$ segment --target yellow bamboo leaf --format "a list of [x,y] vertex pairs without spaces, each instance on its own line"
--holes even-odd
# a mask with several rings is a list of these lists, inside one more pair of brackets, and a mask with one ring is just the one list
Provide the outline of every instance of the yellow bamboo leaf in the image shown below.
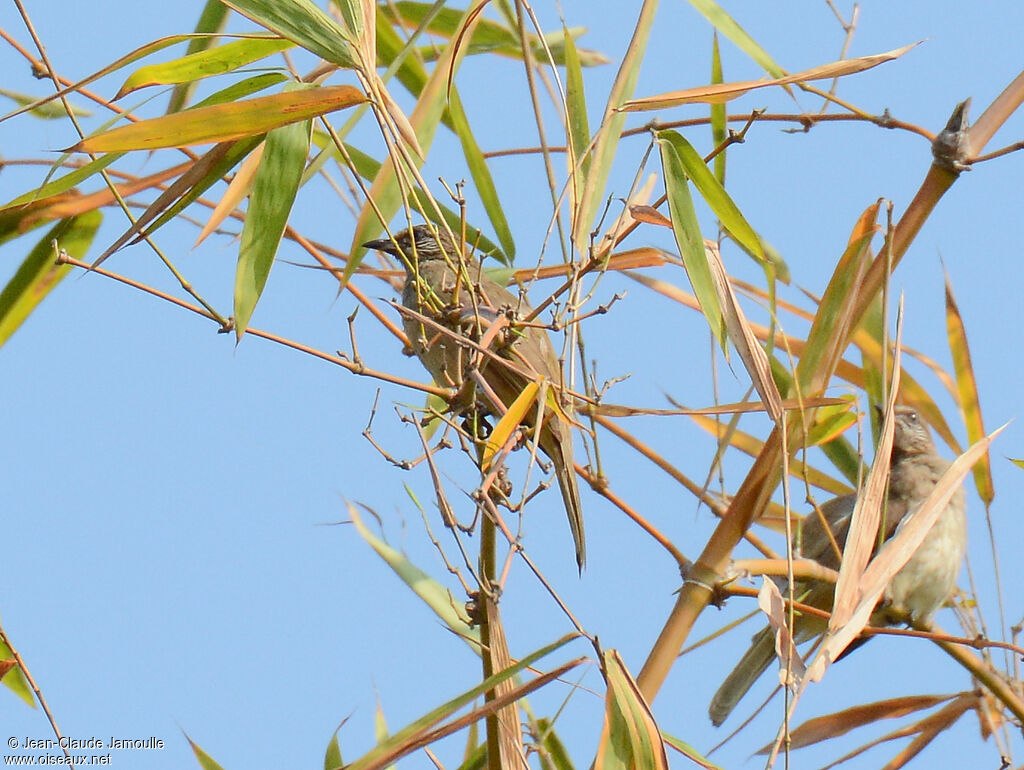
[[243,162],[229,184],[224,194],[218,202],[196,240],[192,248],[199,245],[211,233],[234,211],[249,192],[254,177],[259,167],[263,154],[265,143],[261,143]]
[[301,89],[243,101],[198,108],[120,127],[86,139],[66,151],[102,152],[157,149],[229,141],[265,133],[275,128],[302,121],[366,101],[366,96],[359,90],[347,85]]
[[655,110],[690,103],[725,103],[756,89],[773,86],[783,86],[799,82],[836,78],[864,71],[900,57],[920,43],[915,43],[885,53],[833,62],[783,77],[709,85],[665,93],[628,101],[619,108],[622,112]]
[[[973,444],[985,435],[983,418],[981,413],[978,389],[972,362],[965,326],[953,293],[948,273],[945,277],[945,295],[947,334],[953,361],[960,407],[967,431],[968,442]],[[975,484],[980,497],[987,506],[994,498],[994,484],[991,473],[990,458],[985,454],[973,469]]]
[[499,421],[485,443],[482,459],[483,470],[488,470],[497,452],[502,448],[533,406],[535,402],[540,385],[535,381],[530,381]]

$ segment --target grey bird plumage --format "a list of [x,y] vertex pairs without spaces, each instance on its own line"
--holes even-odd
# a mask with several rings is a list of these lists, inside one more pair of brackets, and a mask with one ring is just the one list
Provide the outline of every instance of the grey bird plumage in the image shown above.
[[[926,621],[950,598],[954,590],[966,547],[966,506],[964,490],[961,485],[941,513],[921,545],[906,564],[891,580],[882,603],[906,610],[914,620]],[[881,526],[883,541],[891,538],[907,515],[920,506],[949,466],[949,462],[938,455],[928,428],[913,408],[896,407],[887,501]],[[841,550],[845,545],[857,496],[852,494],[829,500],[804,519],[801,555],[832,569],[839,569]],[[774,635],[768,627],[756,633],[748,650],[714,695],[709,708],[709,716],[716,726],[723,723],[743,696],[776,659]],[[831,610],[833,585],[799,583],[793,593],[802,603]],[[823,632],[827,622],[812,615],[797,616],[794,631],[795,642],[806,641]],[[881,605],[874,612],[871,623],[877,625],[892,625]]]
[[[478,262],[465,255],[441,227],[436,231],[426,225],[419,225],[386,238],[364,243],[365,248],[380,250],[400,259],[407,272],[402,301],[404,306],[450,330],[477,341],[490,323],[506,313],[528,314],[531,309],[501,285],[484,275]],[[561,368],[550,339],[542,328],[513,326],[509,332],[496,334],[489,347],[510,365],[483,356],[477,364],[483,380],[507,409],[531,380],[542,375],[559,390],[563,384]],[[578,567],[582,570],[586,557],[583,518],[574,467],[571,424],[547,408],[537,443],[553,464],[574,541]],[[402,322],[412,349],[438,385],[458,388],[477,355],[452,337],[407,315]],[[530,409],[522,424],[535,428],[536,409]]]

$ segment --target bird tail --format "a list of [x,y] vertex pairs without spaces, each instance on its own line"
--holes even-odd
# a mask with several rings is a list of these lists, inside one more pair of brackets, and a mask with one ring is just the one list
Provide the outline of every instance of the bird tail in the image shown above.
[[568,429],[560,430],[563,426],[553,421],[546,426],[542,434],[542,448],[552,461],[562,497],[575,547],[576,560],[581,573],[586,561],[586,549],[583,517],[571,446],[572,436]]
[[754,635],[751,645],[738,663],[719,688],[713,697],[709,706],[709,715],[713,724],[718,727],[726,720],[738,703],[758,679],[769,667],[776,658],[774,633],[767,627]]

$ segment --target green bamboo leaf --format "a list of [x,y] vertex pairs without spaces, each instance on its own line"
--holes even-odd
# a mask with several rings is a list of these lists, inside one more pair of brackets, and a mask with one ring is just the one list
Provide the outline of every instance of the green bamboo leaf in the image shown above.
[[582,70],[576,47],[567,29],[563,26],[565,36],[566,98],[566,111],[570,152],[569,158],[575,169],[578,176],[574,183],[577,187],[582,180],[588,177],[591,164],[591,158],[588,149],[590,141],[590,132]]
[[242,235],[236,275],[234,298],[234,316],[236,339],[241,339],[265,285],[288,220],[296,196],[309,149],[312,121],[306,121],[276,128],[267,135],[264,152],[254,179]]
[[[34,695],[26,678],[20,666],[14,665],[0,678],[0,682],[20,698],[28,705],[35,708],[36,704]],[[8,645],[0,641],[0,661],[13,661],[13,654]]]
[[[945,294],[947,335],[954,366],[960,407],[967,431],[968,443],[973,444],[986,435],[980,404],[980,399],[965,326],[947,273],[945,277]],[[995,495],[989,455],[986,453],[973,468],[975,484],[980,497],[986,506],[990,505]]]
[[602,669],[607,684],[605,721],[594,766],[596,770],[628,770],[632,768],[644,768],[648,770],[668,770],[669,765],[660,731],[648,706],[616,650],[608,650],[603,652]]
[[[757,253],[762,254],[765,261],[765,270],[774,270],[774,278],[788,285],[791,280],[791,275],[787,264],[779,252],[758,233],[757,236],[760,252],[749,251],[744,244],[736,242],[750,257],[757,259]],[[774,300],[771,306],[774,312]]]
[[229,141],[261,134],[286,125],[302,122],[321,115],[367,101],[365,95],[353,86],[340,85],[320,88],[305,88],[228,104],[220,104],[184,111],[121,127],[86,139],[72,147],[69,151],[94,152],[145,150]]
[[185,735],[202,770],[223,770],[222,766],[220,765],[186,734]]
[[[434,35],[450,40],[460,33],[464,10],[442,7],[440,3],[407,2],[401,1],[382,6],[379,11],[390,23],[410,27],[421,28]],[[493,50],[505,46],[518,47],[518,36],[508,27],[490,19],[481,19],[470,38],[463,43],[478,51],[485,50]]]
[[510,264],[515,254],[515,243],[501,204],[497,190],[485,159],[470,126],[457,90],[453,85],[448,106],[448,110],[454,130],[460,141],[467,164],[475,187],[504,253],[508,258]]
[[324,770],[340,770],[343,766],[343,762],[336,730],[331,739],[325,752],[324,765]]
[[[479,739],[479,734],[480,730],[479,726],[479,722],[474,722],[467,731],[466,740],[466,748],[463,756],[470,757],[474,754],[478,754],[481,748],[486,748],[486,743],[482,744]],[[461,768],[466,768],[464,764]]]
[[4,344],[47,295],[65,276],[72,268],[68,265],[58,265],[55,261],[54,243],[73,257],[80,260],[87,254],[102,218],[101,212],[94,210],[75,217],[63,220],[50,230],[34,247],[0,294],[0,347]]
[[[491,46],[473,41],[465,45],[464,55],[470,56],[490,54],[519,60],[523,58],[522,47],[518,42]],[[539,43],[532,43],[534,57],[543,61],[553,61],[556,66],[566,65],[565,40],[560,38],[548,44],[547,50]],[[595,66],[608,63],[609,59],[599,52],[588,49],[577,49],[577,55],[582,66]],[[435,61],[439,55],[435,46],[422,46],[416,49],[420,59],[425,62]],[[584,30],[580,28],[570,28],[570,33],[577,38]],[[545,35],[546,41],[553,35]]]
[[[385,66],[414,97],[418,97],[428,79],[428,73],[416,56],[410,56],[415,50],[414,46],[410,45],[397,34],[387,21],[387,14],[382,6],[377,16],[376,27],[376,35],[378,62],[381,66]],[[387,79],[387,72],[383,78]]]
[[[535,57],[542,60],[546,60],[549,52],[555,65],[562,66],[567,66],[567,47],[571,42],[574,48],[577,59],[582,67],[593,67],[608,64],[611,60],[605,55],[599,51],[577,46],[575,42],[588,30],[584,27],[572,27],[559,31],[554,31],[543,36],[547,49],[547,52],[539,42],[533,43]],[[514,57],[522,59],[522,52],[520,47]]]
[[718,218],[725,230],[749,253],[753,254],[758,261],[764,261],[760,240],[739,209],[697,152],[684,136],[675,131],[661,131],[656,134],[657,140],[670,142],[678,155],[685,172],[705,201]]
[[[348,503],[349,515],[358,533],[364,540],[419,597],[458,637],[463,639],[476,649],[470,640],[479,640],[479,629],[470,625],[470,620],[462,604],[456,601],[448,589],[415,565],[403,554],[372,533],[365,525],[356,506]],[[415,498],[407,487],[408,492],[415,502]]]
[[[186,49],[186,54],[193,54],[208,49],[217,42],[217,33],[222,32],[226,24],[229,13],[229,9],[219,0],[207,0],[198,20],[194,31],[198,36],[190,40]],[[167,110],[168,113],[177,112],[186,106],[196,86],[196,82],[179,84],[173,89]]]
[[190,109],[198,109],[209,106],[237,101],[253,94],[289,80],[288,76],[281,73],[263,73],[237,82],[212,94],[194,105]]
[[99,172],[124,155],[121,153],[110,153],[100,157],[80,168],[70,172],[62,177],[47,183],[36,189],[21,195],[0,207],[0,211],[2,211],[45,199],[65,192],[78,185],[90,177]]
[[807,446],[816,446],[833,441],[858,421],[857,415],[854,409],[855,404],[853,396],[844,397],[846,403],[819,407],[814,412],[814,421],[807,432]]
[[215,48],[191,54],[168,62],[140,67],[127,78],[114,98],[116,100],[133,91],[148,86],[174,84],[197,81],[208,77],[223,74],[293,47],[295,42],[275,36],[244,39],[231,42]]
[[604,199],[606,185],[627,115],[617,109],[633,94],[641,65],[645,59],[647,40],[656,15],[657,0],[645,0],[637,16],[637,21],[632,38],[625,51],[605,109],[603,120],[597,132],[590,173],[583,182],[583,195],[574,218],[573,241],[578,249],[585,252],[589,245],[589,237],[598,207]]
[[[886,403],[887,389],[888,385],[886,377],[882,370],[883,357],[891,367],[891,344],[886,344],[886,334],[883,296],[880,294],[875,297],[862,317],[860,327],[872,344],[869,348],[866,339],[858,344],[861,356],[864,384],[863,388],[869,404],[881,405]],[[880,433],[881,423],[875,410],[870,408],[868,414],[872,428],[872,435],[877,443]]]
[[[48,102],[34,106],[39,101],[31,96],[0,88],[0,95],[13,101],[17,104],[28,108],[28,112],[38,118],[51,120],[67,118],[67,112],[63,103]],[[71,106],[72,113],[79,117],[91,117],[92,112],[87,109]]]
[[334,0],[333,4],[337,9],[341,16],[348,35],[346,39],[353,45],[362,38],[365,30],[363,15],[363,8],[360,0]]
[[783,77],[786,73],[760,45],[756,43],[740,25],[713,0],[689,0],[690,4],[699,12],[720,32],[773,77]]
[[545,770],[574,770],[574,766],[565,746],[554,729],[553,723],[548,719],[542,718],[537,720],[537,731],[540,737],[539,742],[541,751],[539,753],[540,760]]
[[843,435],[819,446],[828,459],[850,484],[856,486],[865,476],[861,457],[853,443]]
[[[487,766],[488,748],[486,743],[481,743],[475,747],[472,751],[467,752],[468,755],[461,765],[456,770],[484,770]],[[476,722],[471,727],[471,729],[476,729]],[[543,766],[543,758],[542,761],[542,768]]]
[[700,767],[710,770],[724,770],[721,766],[714,763],[689,744],[676,737],[662,731],[662,736],[664,741]]
[[340,25],[330,16],[309,0],[224,0],[225,4],[244,16],[328,61],[345,68],[354,68],[358,64],[352,48],[353,39],[349,32]]
[[[712,134],[712,140],[715,148],[722,147],[727,139],[727,117],[725,105],[721,103],[711,103],[710,108],[710,123]],[[711,74],[711,84],[719,84],[723,82],[723,72],[717,30],[713,34]],[[727,148],[723,148],[714,158],[714,169],[715,177],[721,185],[725,184]]]
[[[0,212],[12,207],[34,203],[67,191],[92,175],[100,172],[123,155],[123,153],[113,153],[92,161],[81,169],[77,169],[51,184],[50,177],[60,169],[70,156],[71,152],[63,152],[54,162],[40,188],[20,196],[13,201],[0,208]],[[102,132],[122,120],[123,116],[119,114],[115,114],[95,128],[94,135]],[[137,106],[127,110],[133,111],[154,97],[150,97]]]
[[690,281],[705,317],[716,339],[724,350],[726,345],[726,333],[723,313],[705,252],[704,244],[689,190],[687,176],[675,143],[669,135],[676,132],[659,132],[657,139],[661,153],[663,171],[671,216],[673,232]]
[[21,208],[11,209],[0,211],[0,245],[20,237],[50,221],[53,217],[47,218],[39,213],[41,209],[46,209],[47,203],[33,203]]

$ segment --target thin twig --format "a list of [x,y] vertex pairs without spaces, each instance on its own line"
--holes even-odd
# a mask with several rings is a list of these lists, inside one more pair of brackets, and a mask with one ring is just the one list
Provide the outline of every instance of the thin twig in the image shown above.
[[70,766],[74,769],[68,749],[54,717],[53,713],[20,654],[11,642],[4,629],[0,625],[0,641],[9,649],[12,656],[30,686],[50,724],[54,734]]
[[[355,374],[374,378],[445,398],[451,397],[450,390],[417,382],[359,365],[340,357],[292,340],[252,327],[247,327],[246,334],[265,339],[313,356],[343,368]],[[57,263],[71,265],[119,282],[163,300],[220,324],[217,318],[207,311],[171,295],[121,275],[102,268],[95,268],[62,252]]]
[[[835,122],[868,122],[882,128],[900,130],[916,134],[930,141],[934,140],[934,133],[922,127],[893,118],[887,113],[874,116],[863,114],[774,113],[764,113],[758,117],[759,121],[797,123],[807,130],[820,123]],[[493,158],[537,154],[543,150],[539,147],[525,147],[493,151],[482,153],[485,158]],[[658,127],[662,129],[694,127],[711,124],[709,116],[682,120],[658,122]],[[619,137],[625,138],[649,132],[648,126],[624,130]],[[746,122],[749,118],[749,114],[727,115],[726,122]],[[551,146],[547,148],[551,152],[567,153],[567,146]]]

